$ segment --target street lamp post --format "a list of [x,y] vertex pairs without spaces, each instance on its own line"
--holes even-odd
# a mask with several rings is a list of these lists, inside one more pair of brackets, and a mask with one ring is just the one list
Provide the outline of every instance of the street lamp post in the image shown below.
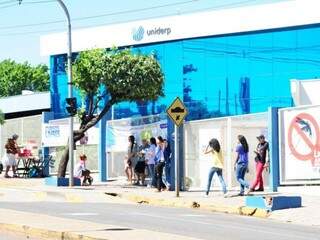
[[[73,97],[72,86],[72,63],[71,65],[72,57],[72,49],[71,28],[71,21],[70,16],[68,10],[66,6],[62,0],[57,0],[60,5],[64,11],[67,19],[68,29],[68,43],[67,60],[68,80],[68,98],[72,98]],[[73,117],[74,116],[70,115],[69,120],[69,125],[70,129],[69,136],[69,160],[70,164],[69,173],[69,185],[70,187],[74,186],[74,179],[73,175],[74,165],[74,153],[73,155],[74,148],[73,127]]]
[[[68,29],[67,34],[68,32],[68,45],[67,58],[68,78],[68,98],[72,98],[73,97],[72,88],[72,63],[71,65],[72,57],[72,49],[71,28],[71,22],[70,15],[66,6],[62,0],[57,0],[60,5],[62,8],[65,14],[67,19]],[[69,185],[70,187],[74,186],[74,179],[73,175],[74,165],[74,153],[73,155],[74,148],[73,127],[73,117],[74,116],[70,115],[69,120],[69,125],[70,129],[69,136],[69,159],[70,163],[69,174]],[[19,6],[22,2],[22,0],[18,0]]]

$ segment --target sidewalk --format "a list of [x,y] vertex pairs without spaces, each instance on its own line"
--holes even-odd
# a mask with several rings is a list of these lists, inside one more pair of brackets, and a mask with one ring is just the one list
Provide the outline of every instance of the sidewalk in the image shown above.
[[[209,197],[205,197],[204,192],[198,191],[180,192],[180,197],[176,199],[174,191],[157,192],[154,188],[150,188],[139,186],[128,185],[124,179],[113,181],[109,181],[105,183],[94,181],[94,185],[89,187],[76,187],[72,188],[66,187],[53,187],[44,185],[44,179],[7,179],[0,177],[0,201],[49,201],[72,202],[80,203],[83,202],[113,202],[131,204],[147,204],[159,206],[197,208],[202,210],[235,214],[242,215],[253,215],[259,217],[267,217],[268,213],[265,211],[247,208],[244,207],[244,197],[236,197],[224,198],[220,191],[215,191],[210,193]],[[229,192],[229,194],[236,194],[236,192]]]
[[[201,210],[228,213],[242,215],[251,215],[259,217],[267,217],[279,221],[287,222],[320,227],[320,216],[319,212],[320,204],[320,196],[306,195],[301,195],[301,191],[288,193],[285,195],[298,195],[302,196],[303,208],[281,210],[270,213],[261,210],[244,208],[245,197],[234,197],[224,198],[220,191],[215,191],[210,193],[209,197],[205,197],[204,192],[198,191],[180,192],[180,198],[175,198],[175,192],[166,191],[159,193],[152,189],[144,187],[127,185],[124,180],[109,181],[105,183],[94,181],[94,185],[89,187],[76,187],[72,188],[66,187],[52,187],[44,185],[44,179],[5,179],[0,175],[0,201],[45,201],[74,202],[78,203],[85,202],[114,202],[124,204],[148,204],[160,206],[196,208]],[[229,194],[234,194],[237,192],[229,192]]]

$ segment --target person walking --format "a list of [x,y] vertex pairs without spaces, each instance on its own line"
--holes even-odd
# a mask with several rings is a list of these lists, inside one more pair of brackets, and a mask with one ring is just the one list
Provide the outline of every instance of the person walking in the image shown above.
[[235,167],[236,172],[236,176],[237,180],[240,184],[240,191],[239,196],[243,196],[244,194],[245,188],[249,190],[250,185],[249,184],[245,179],[245,175],[248,169],[248,157],[249,147],[246,138],[242,135],[238,135],[238,144],[236,148],[236,159],[234,169]]
[[124,168],[127,177],[127,181],[131,184],[132,184],[133,171],[133,167],[135,166],[138,149],[136,144],[135,141],[135,137],[132,135],[131,134],[128,138],[128,147],[127,154],[125,160],[125,170]]
[[165,165],[164,150],[164,141],[162,137],[158,135],[157,140],[157,145],[155,159],[155,171],[157,190],[159,192],[166,188],[166,187],[162,180],[163,169]]
[[225,182],[223,178],[223,175],[224,161],[219,141],[214,138],[209,141],[209,145],[205,148],[204,154],[211,154],[212,158],[212,166],[209,172],[208,177],[208,182],[206,192],[206,196],[208,196],[209,195],[212,179],[215,173],[216,173],[220,181],[224,195],[226,196],[227,191]]
[[156,140],[154,137],[151,137],[150,140],[150,145],[147,151],[146,156],[146,162],[148,166],[148,171],[150,180],[148,184],[148,187],[156,187],[155,170],[155,158],[157,145]]
[[16,173],[16,167],[17,163],[16,161],[16,157],[19,152],[19,148],[17,142],[18,136],[17,134],[13,134],[11,138],[8,139],[6,144],[5,145],[5,149],[6,153],[2,161],[5,169],[5,173],[4,177],[7,178],[11,178],[9,175],[9,171],[12,167],[13,177],[18,177]]
[[[263,176],[262,177],[263,171],[264,169],[269,167],[269,161],[270,160],[266,161],[267,157],[269,154],[269,144],[265,139],[265,135],[261,135],[257,137],[257,138],[259,142],[257,146],[255,151],[254,151],[256,155],[255,159],[256,163],[256,177],[250,188],[250,192],[255,191],[264,191]],[[255,188],[258,186],[258,189]]]

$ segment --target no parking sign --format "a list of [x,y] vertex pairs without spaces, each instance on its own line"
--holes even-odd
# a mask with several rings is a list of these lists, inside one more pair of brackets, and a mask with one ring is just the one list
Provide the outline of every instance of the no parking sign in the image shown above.
[[282,181],[293,181],[308,180],[306,181],[320,180],[320,106],[314,106],[310,107],[286,109],[280,111],[280,130],[281,134],[280,136],[281,150],[280,155],[282,178],[281,176]]
[[313,167],[315,164],[317,159],[317,163],[319,163],[319,156],[318,154],[320,150],[320,135],[319,126],[317,121],[314,116],[308,113],[303,112],[295,116],[292,120],[289,126],[288,133],[288,144],[292,154],[297,160],[306,161],[310,161]]

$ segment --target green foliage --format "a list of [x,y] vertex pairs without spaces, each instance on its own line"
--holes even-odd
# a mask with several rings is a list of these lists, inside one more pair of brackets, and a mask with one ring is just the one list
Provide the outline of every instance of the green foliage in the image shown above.
[[117,100],[117,102],[126,101],[136,101],[140,100],[145,101],[152,100],[156,100],[159,96],[163,96],[163,84],[164,80],[162,71],[158,62],[153,55],[132,54],[129,48],[122,51],[114,50],[106,54],[106,75],[103,82],[109,91],[112,98]]
[[100,49],[95,49],[97,50],[85,51],[80,53],[73,67],[73,82],[76,87],[85,95],[90,94],[88,95],[93,95],[97,94],[99,87],[101,83],[101,79],[103,79],[105,75],[105,51]]
[[3,112],[2,111],[1,109],[0,111],[0,125],[3,125],[5,122],[5,116]]
[[45,65],[39,65],[32,67],[28,62],[22,63],[17,63],[12,60],[3,60],[0,64],[0,97],[3,97],[16,95],[20,95],[22,90],[40,91],[49,91],[49,80],[48,67]]
[[85,51],[80,53],[73,67],[74,79],[75,86],[87,95],[91,95],[98,96],[102,95],[101,89],[107,89],[114,103],[125,101],[152,100],[156,100],[159,96],[163,96],[163,86],[164,78],[159,64],[153,55],[133,54],[130,49],[122,50],[113,49],[112,51],[107,51],[100,49],[95,50]]

